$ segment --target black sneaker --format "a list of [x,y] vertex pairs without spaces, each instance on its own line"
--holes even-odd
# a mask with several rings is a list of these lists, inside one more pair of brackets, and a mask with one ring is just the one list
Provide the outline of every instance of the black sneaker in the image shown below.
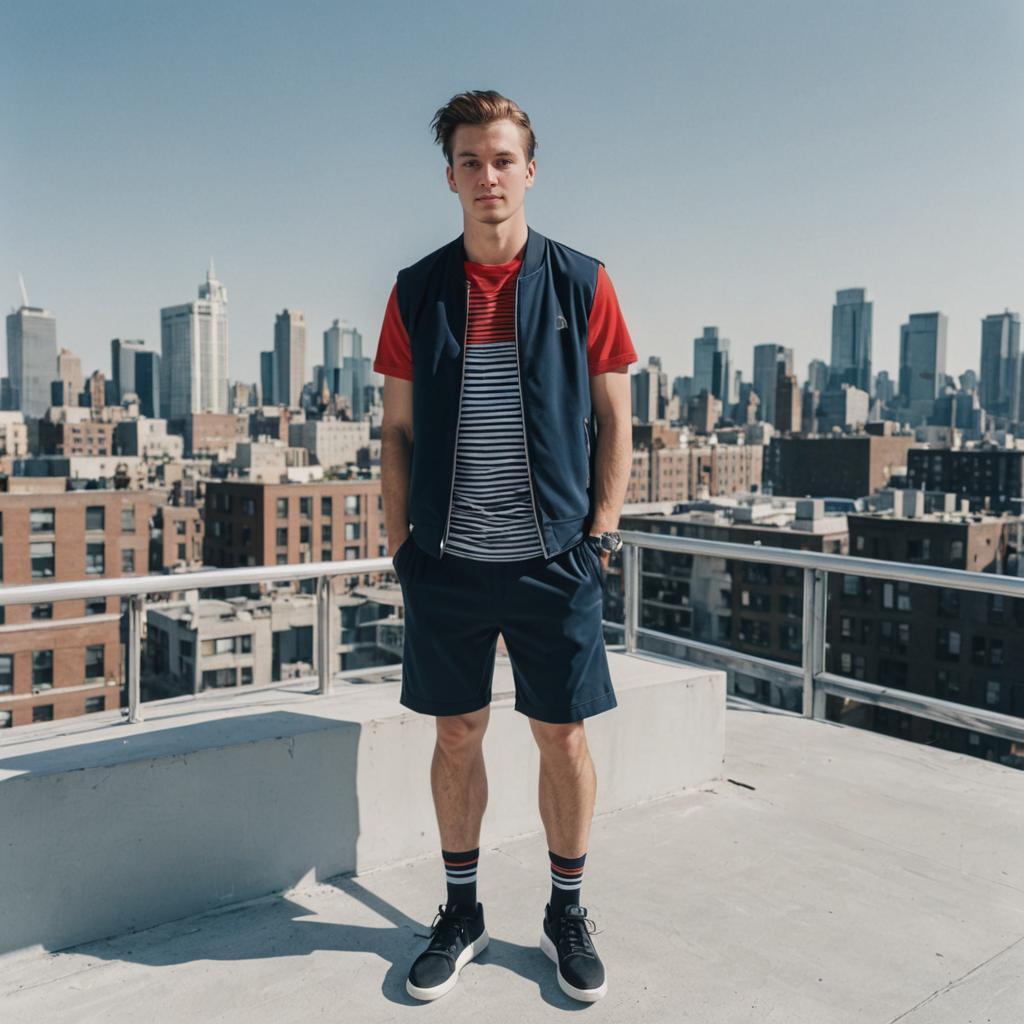
[[578,904],[565,907],[560,918],[554,921],[551,916],[551,908],[549,903],[545,909],[540,947],[557,966],[557,978],[560,988],[568,995],[580,1001],[591,1002],[598,1000],[607,993],[607,984],[604,968],[589,935],[595,930],[593,920],[588,918],[586,909]]
[[453,988],[463,967],[488,946],[489,938],[485,925],[482,904],[477,903],[475,913],[468,915],[446,905],[440,905],[433,924],[428,947],[413,961],[406,983],[407,992],[416,999],[425,1000],[437,999]]

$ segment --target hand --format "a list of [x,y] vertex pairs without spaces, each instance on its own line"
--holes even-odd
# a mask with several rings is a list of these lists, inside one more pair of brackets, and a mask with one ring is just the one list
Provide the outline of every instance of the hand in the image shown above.
[[389,557],[393,559],[398,550],[409,536],[409,530],[399,541],[399,542],[392,547],[391,542],[392,538],[389,537],[389,549],[388,553]]

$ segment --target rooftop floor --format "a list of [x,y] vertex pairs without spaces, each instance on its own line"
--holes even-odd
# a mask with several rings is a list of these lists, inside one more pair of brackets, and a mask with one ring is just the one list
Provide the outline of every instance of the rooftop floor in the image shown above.
[[1024,1013],[1024,772],[829,723],[736,706],[728,711],[723,781],[594,819],[583,894],[599,930],[593,939],[608,969],[609,995],[589,1008],[563,995],[537,942],[549,884],[545,840],[540,831],[482,850],[479,883],[492,942],[451,993],[435,1003],[419,1004],[405,994],[404,979],[445,891],[438,856],[329,882],[57,953],[0,960],[0,1002],[6,1024],[117,1022],[262,1022],[443,1020],[447,1023],[556,1020],[573,1009],[607,1021],[739,1024],[1021,1024]]

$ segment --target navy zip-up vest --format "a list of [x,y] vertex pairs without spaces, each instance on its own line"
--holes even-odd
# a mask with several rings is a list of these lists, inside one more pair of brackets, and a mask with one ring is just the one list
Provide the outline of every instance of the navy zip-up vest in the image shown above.
[[[587,355],[588,320],[594,298],[600,261],[554,241],[530,229],[516,286],[515,325],[527,462],[533,509],[546,559],[579,543],[591,520],[594,439]],[[415,544],[434,557],[443,558],[450,517],[465,354],[469,286],[464,273],[465,252],[462,235],[397,274],[398,309],[410,340],[413,368],[413,437],[408,515]]]

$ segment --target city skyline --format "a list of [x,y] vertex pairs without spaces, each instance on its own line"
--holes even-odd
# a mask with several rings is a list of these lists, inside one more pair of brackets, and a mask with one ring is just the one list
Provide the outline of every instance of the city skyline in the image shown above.
[[[11,58],[0,72],[5,149],[0,210],[0,302],[17,305],[17,272],[24,273],[32,300],[58,317],[58,344],[79,353],[86,367],[103,366],[111,338],[138,338],[159,349],[159,310],[189,292],[212,254],[232,296],[231,378],[254,382],[281,308],[302,309],[315,338],[337,317],[357,326],[373,347],[395,272],[459,233],[462,213],[443,181],[443,162],[427,128],[433,110],[459,89],[495,87],[517,99],[531,115],[539,137],[537,184],[528,197],[527,218],[536,229],[605,260],[642,361],[658,354],[671,378],[691,372],[690,340],[711,324],[731,340],[730,361],[749,373],[756,344],[792,347],[796,366],[829,356],[833,296],[841,289],[866,287],[874,306],[872,367],[897,377],[900,327],[912,313],[940,311],[949,319],[947,372],[979,369],[981,321],[1006,309],[1021,309],[1022,256],[1014,243],[1024,210],[1014,170],[1024,152],[1020,103],[1024,71],[1014,57],[1024,15],[1016,4],[992,2],[968,10],[950,3],[863,6],[854,12],[801,2],[776,11],[729,3],[713,7],[646,5],[628,16],[614,9],[526,6],[522,25],[502,29],[505,45],[531,55],[528,74],[496,73],[491,35],[455,5],[404,12],[403,34],[392,48],[393,21],[386,8],[343,17],[340,12],[187,4],[160,11],[113,3],[96,7],[88,20],[71,4],[9,4],[4,13]],[[311,49],[300,70],[273,68],[267,61],[282,43]],[[427,55],[448,44],[453,20],[464,30],[465,48],[440,65]],[[200,19],[206,31],[185,51],[176,46],[177,30]],[[313,41],[343,37],[348,57],[343,63]],[[833,50],[840,45],[858,55],[837,75]],[[188,158],[165,141],[180,134],[190,138]],[[994,136],[1000,139],[999,159],[984,159]],[[91,53],[88,73],[80,72],[81,48]],[[218,117],[196,118],[212,102]]]

